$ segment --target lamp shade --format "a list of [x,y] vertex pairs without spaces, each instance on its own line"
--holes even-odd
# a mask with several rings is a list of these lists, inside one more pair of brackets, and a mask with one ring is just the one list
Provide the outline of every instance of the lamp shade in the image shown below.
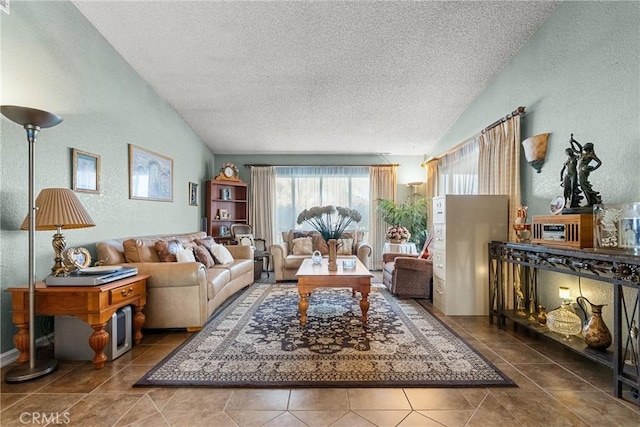
[[[35,221],[35,230],[56,230],[60,227],[66,229],[82,228],[95,226],[95,224],[72,190],[63,188],[49,188],[41,190],[37,198],[35,204],[37,211]],[[21,230],[28,230],[29,226],[29,216],[28,214],[21,226]]]
[[57,125],[64,120],[55,114],[45,111],[27,107],[8,105],[0,106],[0,110],[3,115],[15,123],[22,125],[32,125],[41,128],[49,128]]
[[525,156],[530,165],[539,173],[541,172],[541,168],[545,160],[547,148],[547,142],[549,133],[545,133],[536,135],[526,139],[522,142],[525,152]]

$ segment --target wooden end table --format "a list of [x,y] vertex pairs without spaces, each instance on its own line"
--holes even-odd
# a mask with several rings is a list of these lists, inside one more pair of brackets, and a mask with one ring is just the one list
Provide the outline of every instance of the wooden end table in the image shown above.
[[300,296],[299,307],[301,325],[306,325],[307,317],[307,311],[309,304],[307,298],[314,289],[320,287],[332,287],[337,288],[348,287],[352,288],[352,295],[359,291],[361,295],[360,306],[362,314],[362,321],[363,325],[367,323],[368,318],[367,314],[370,305],[368,299],[372,275],[359,259],[348,259],[356,261],[356,267],[353,269],[344,269],[342,263],[343,259],[338,258],[337,262],[338,266],[338,271],[328,271],[328,259],[324,258],[320,264],[313,264],[312,259],[305,259],[296,273],[298,280],[298,291]]
[[[109,341],[109,334],[104,330],[107,323],[118,309],[127,305],[133,305],[135,312],[133,319],[134,333],[134,343],[139,344],[143,336],[141,330],[145,320],[145,316],[142,312],[146,304],[146,280],[150,275],[137,275],[106,284],[94,286],[46,286],[44,282],[37,282],[35,296],[35,315],[72,315],[89,324],[94,330],[88,341],[95,354],[92,360],[97,370],[103,368],[107,359],[104,349]],[[24,363],[29,361],[29,287],[16,287],[6,289],[12,295],[12,319],[18,330],[14,338],[14,344],[20,352],[18,363]]]

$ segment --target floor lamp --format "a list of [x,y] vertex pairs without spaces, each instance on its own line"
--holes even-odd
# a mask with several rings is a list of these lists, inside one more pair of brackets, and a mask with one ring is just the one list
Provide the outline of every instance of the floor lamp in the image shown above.
[[34,153],[36,138],[40,129],[55,126],[62,122],[62,118],[52,113],[22,106],[0,106],[0,112],[11,121],[23,126],[27,133],[29,160],[28,168],[29,172],[28,186],[29,198],[29,251],[28,256],[29,260],[29,365],[23,364],[8,371],[5,376],[5,382],[22,382],[43,376],[57,369],[57,361],[53,359],[37,361],[35,353],[35,223],[36,211],[34,197],[34,172],[35,166]]

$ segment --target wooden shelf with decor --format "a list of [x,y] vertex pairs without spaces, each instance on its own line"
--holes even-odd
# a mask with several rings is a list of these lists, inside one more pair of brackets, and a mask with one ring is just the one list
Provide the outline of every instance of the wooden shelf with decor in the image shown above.
[[207,234],[211,236],[218,242],[224,244],[231,243],[230,226],[235,223],[248,224],[248,197],[247,184],[241,181],[218,179],[215,179],[206,181],[206,199],[205,212],[207,220]]

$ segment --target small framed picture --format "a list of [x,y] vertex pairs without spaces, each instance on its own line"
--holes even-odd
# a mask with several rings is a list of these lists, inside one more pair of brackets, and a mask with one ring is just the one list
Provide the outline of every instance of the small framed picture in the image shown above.
[[85,248],[67,248],[64,254],[63,261],[67,267],[69,267],[72,269],[81,269],[89,267],[91,261],[91,257],[89,251]]
[[72,189],[77,192],[98,193],[100,192],[100,156],[75,149],[73,149],[73,180]]
[[619,223],[619,247],[624,248],[631,248],[640,249],[640,218],[622,218]]
[[221,221],[222,220],[226,220],[230,218],[229,213],[227,209],[218,209],[218,215]]
[[194,182],[189,182],[189,206],[198,206],[198,184]]
[[220,198],[223,200],[231,200],[231,192],[229,188],[222,188],[224,189],[220,189]]

